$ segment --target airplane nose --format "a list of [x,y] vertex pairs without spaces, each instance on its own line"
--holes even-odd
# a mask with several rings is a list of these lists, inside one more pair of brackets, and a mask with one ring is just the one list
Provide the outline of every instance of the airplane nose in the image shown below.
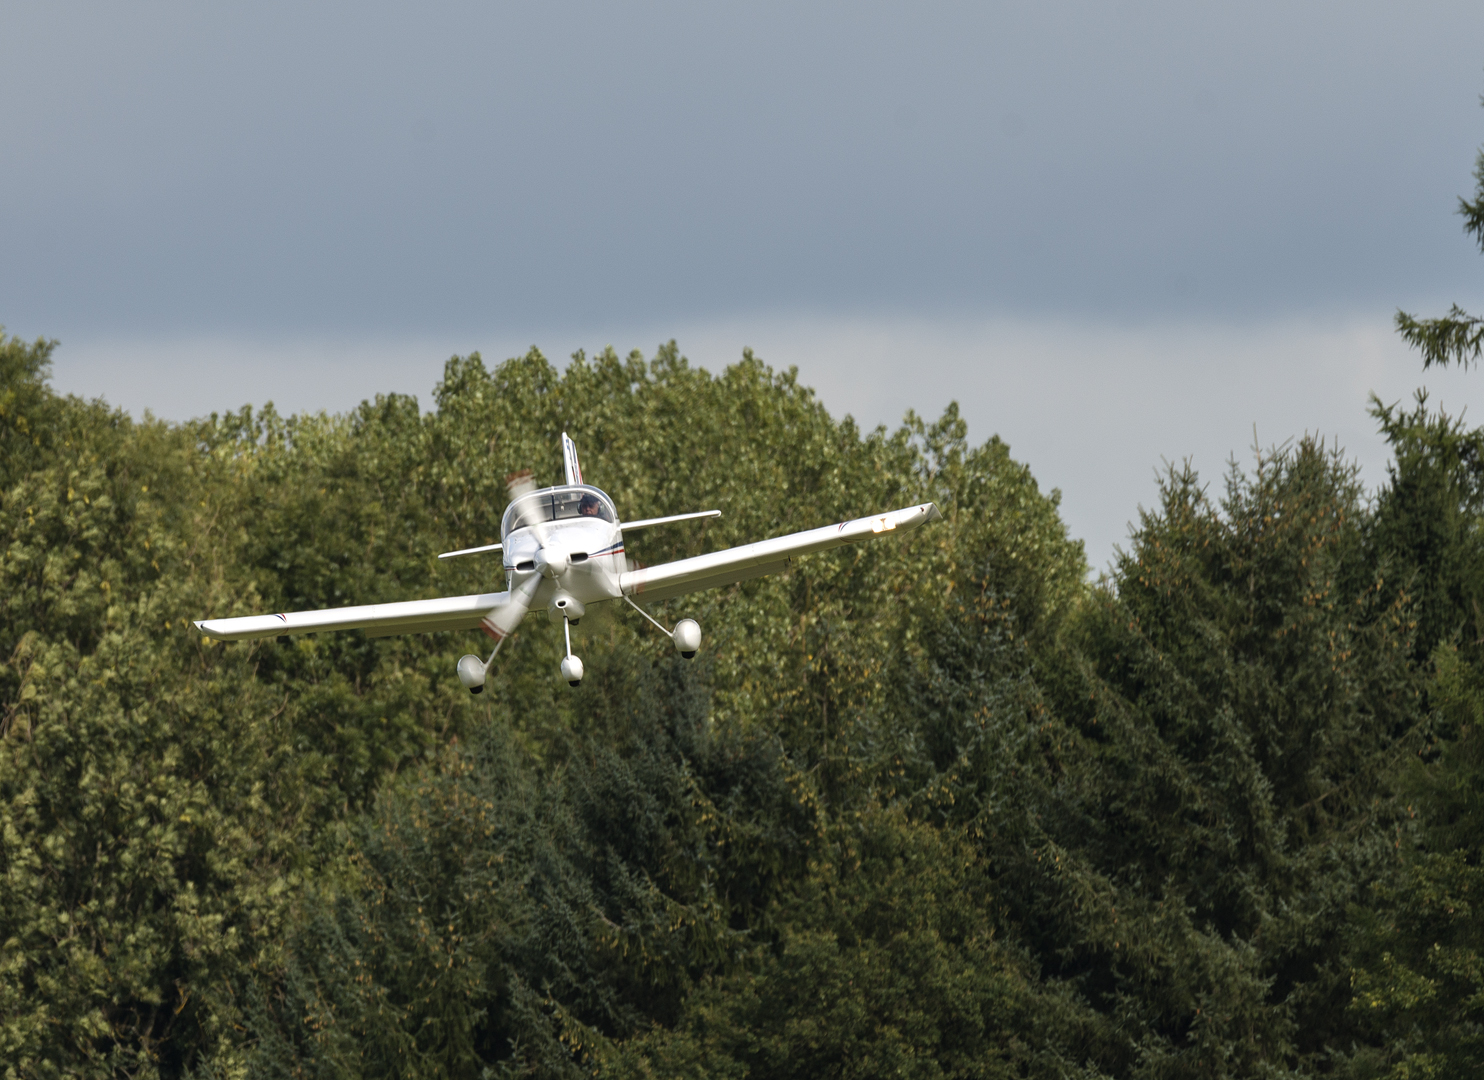
[[543,576],[549,579],[554,579],[561,575],[570,566],[570,557],[564,548],[558,544],[550,542],[538,551],[534,560],[536,568]]

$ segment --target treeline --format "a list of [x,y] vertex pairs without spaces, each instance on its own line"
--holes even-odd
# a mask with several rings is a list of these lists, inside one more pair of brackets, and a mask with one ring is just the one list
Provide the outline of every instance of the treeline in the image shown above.
[[[50,344],[4,339],[0,344],[0,1062],[6,1077],[935,1076],[1077,1077],[1466,1076],[1484,1066],[1484,867],[1484,434],[1417,403],[1374,410],[1394,457],[1386,483],[1368,494],[1342,453],[1309,439],[1267,451],[1214,490],[1186,468],[1171,470],[1108,577],[1094,584],[1050,497],[998,439],[970,447],[958,412],[865,433],[750,356],[714,377],[665,346],[654,358],[580,355],[562,372],[535,352],[488,370],[477,356],[451,359],[426,413],[413,398],[380,395],[348,415],[281,417],[268,407],[178,425],[137,419],[49,389]],[[557,478],[562,429],[579,442],[588,474],[634,517],[719,507],[721,520],[636,534],[630,555],[648,563],[931,498],[946,518],[907,537],[814,556],[784,574],[665,605],[700,621],[707,640],[690,664],[632,611],[591,611],[577,633],[588,679],[574,692],[556,676],[561,629],[533,616],[504,650],[489,693],[473,699],[453,676],[469,635],[369,639],[357,633],[221,646],[196,633],[191,618],[462,593],[500,586],[494,560],[436,561],[436,552],[496,540],[509,472]],[[1441,342],[1437,363],[1477,360],[1438,320],[1402,327]]]
[[[562,374],[535,353],[487,370],[476,357],[449,361],[431,413],[392,395],[338,418],[243,412],[182,425],[140,421],[47,388],[48,345],[4,342],[0,796],[0,1055],[8,1076],[578,1076],[1049,1076],[1459,1075],[1480,1057],[1479,870],[1483,434],[1418,407],[1378,412],[1396,459],[1385,489],[1369,499],[1342,455],[1309,441],[1267,453],[1215,498],[1193,473],[1172,470],[1110,578],[1093,587],[1050,499],[998,440],[970,448],[956,411],[888,433],[833,420],[808,391],[750,358],[713,378],[677,355],[579,358]],[[947,519],[907,538],[811,557],[787,574],[670,604],[707,628],[702,657],[688,664],[634,614],[593,612],[579,630],[589,679],[573,693],[555,675],[560,630],[533,617],[505,651],[491,694],[471,699],[452,674],[468,635],[368,639],[356,633],[220,646],[195,633],[190,618],[463,592],[492,586],[497,563],[432,556],[496,537],[506,474],[527,465],[555,477],[562,428],[579,439],[589,472],[634,515],[719,506],[722,520],[644,534],[633,554],[647,562],[931,498]]]

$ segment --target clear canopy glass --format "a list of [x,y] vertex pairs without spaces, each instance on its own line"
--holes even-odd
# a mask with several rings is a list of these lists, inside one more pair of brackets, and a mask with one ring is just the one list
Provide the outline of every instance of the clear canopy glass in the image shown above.
[[524,495],[512,502],[504,514],[501,527],[502,540],[513,531],[535,523],[590,518],[611,523],[616,522],[616,511],[610,498],[601,490],[586,486],[575,485],[544,489]]

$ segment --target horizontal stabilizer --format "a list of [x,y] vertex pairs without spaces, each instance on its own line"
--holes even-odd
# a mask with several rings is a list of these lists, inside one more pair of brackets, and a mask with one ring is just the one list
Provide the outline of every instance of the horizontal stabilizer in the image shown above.
[[690,520],[716,518],[721,517],[721,511],[717,510],[704,511],[687,513],[620,523],[620,528],[622,532],[634,531],[661,525]]
[[477,553],[494,552],[502,551],[502,543],[491,544],[445,552],[438,555],[438,559],[444,559]]

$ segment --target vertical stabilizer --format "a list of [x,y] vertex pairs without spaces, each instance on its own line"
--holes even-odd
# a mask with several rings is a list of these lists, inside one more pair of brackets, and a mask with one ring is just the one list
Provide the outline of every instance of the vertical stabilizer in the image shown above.
[[583,480],[576,445],[564,431],[561,436],[566,480],[567,485],[582,484]]

